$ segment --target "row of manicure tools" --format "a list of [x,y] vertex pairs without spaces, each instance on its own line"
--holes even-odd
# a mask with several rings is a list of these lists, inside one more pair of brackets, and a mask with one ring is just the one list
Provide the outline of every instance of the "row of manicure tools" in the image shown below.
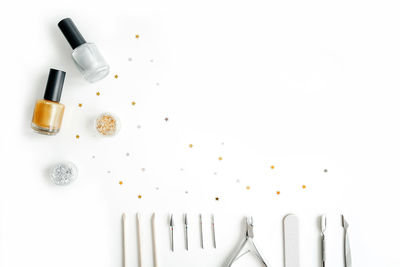
[[[183,216],[184,231],[185,243],[185,248],[188,252],[189,248],[189,241],[188,228],[189,230],[188,224],[189,226],[188,217],[186,213]],[[175,224],[173,214],[170,215],[169,225],[170,237],[170,242],[171,250],[173,253],[174,249],[174,232]],[[199,214],[199,220],[200,242],[200,246],[203,250],[204,248],[203,225],[203,219],[202,214]],[[213,247],[216,248],[216,243],[215,224],[214,215],[212,214],[210,218],[211,220],[211,231],[213,243]]]
[[[138,251],[138,266],[142,267],[142,232],[141,227],[142,221],[141,214],[137,212],[136,217],[137,243]],[[157,247],[156,224],[156,215],[157,214],[153,213],[151,219],[152,240],[153,258],[153,266],[158,267]],[[127,217],[124,212],[122,215],[122,222],[123,254],[123,267],[127,267]],[[186,213],[183,216],[184,231],[185,241],[185,247],[188,252],[189,249],[189,234],[188,236],[189,226],[188,217]],[[174,232],[175,224],[174,219],[171,213],[169,220],[169,225],[171,246],[171,250],[174,251]],[[203,225],[203,219],[202,214],[199,214],[200,243],[200,247],[204,250]],[[216,248],[216,241],[215,226],[214,215],[211,215],[211,231],[213,243],[214,248]]]
[[[285,267],[300,267],[299,234],[299,221],[297,215],[290,214],[285,216],[283,220],[284,244],[284,253]],[[266,267],[270,267],[270,266],[258,250],[253,240],[254,236],[253,227],[253,217],[246,217],[246,227],[244,240],[242,240],[240,244],[228,259],[226,265],[227,267],[231,267],[235,262],[246,254],[251,253]],[[342,214],[342,226],[344,230],[344,257],[345,267],[352,267],[351,255],[349,242],[348,231],[349,225]],[[327,218],[326,215],[322,215],[320,219],[321,233],[321,266],[325,267],[326,265],[325,235]],[[246,250],[243,249],[247,246]]]

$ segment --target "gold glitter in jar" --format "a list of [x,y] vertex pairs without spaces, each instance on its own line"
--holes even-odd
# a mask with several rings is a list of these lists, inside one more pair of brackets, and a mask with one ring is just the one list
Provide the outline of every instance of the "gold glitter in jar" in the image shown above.
[[276,168],[274,167],[276,166],[272,165],[270,167],[272,170]]
[[282,192],[278,191],[276,193],[277,195],[281,195],[279,194]]
[[250,186],[246,186],[246,189],[249,190],[251,189]]
[[219,197],[216,197],[215,200],[218,201],[219,201]]
[[78,105],[78,107],[82,107],[83,106],[80,102]]
[[114,77],[115,79],[119,79],[117,78],[120,76],[116,75]]
[[133,101],[131,103],[133,106],[137,104],[135,103],[137,102]]
[[76,139],[79,139],[80,137],[81,136],[77,134],[76,137]]
[[121,181],[119,181],[119,184],[122,185],[124,183]]
[[137,39],[140,37],[137,33],[135,36],[136,40]]
[[218,160],[222,161],[224,159],[221,157],[219,157]]
[[306,185],[303,185],[302,188],[305,189],[306,189]]
[[193,144],[189,144],[189,148],[193,148]]
[[97,117],[95,125],[97,131],[100,135],[105,136],[113,136],[118,132],[120,125],[119,119],[115,115],[108,113],[102,113]]
[[141,199],[143,197],[140,195],[138,195],[138,199]]
[[99,96],[100,96],[100,92],[97,92],[96,95]]

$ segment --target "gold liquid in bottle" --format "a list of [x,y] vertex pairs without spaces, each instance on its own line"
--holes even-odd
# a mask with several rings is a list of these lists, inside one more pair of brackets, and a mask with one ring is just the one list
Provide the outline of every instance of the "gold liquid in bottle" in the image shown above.
[[34,111],[31,125],[32,129],[39,133],[49,135],[53,135],[57,134],[60,130],[62,122],[65,106],[59,102],[61,97],[61,94],[65,76],[65,72],[59,70],[51,69],[50,70],[49,76],[45,92],[44,99],[37,101]]

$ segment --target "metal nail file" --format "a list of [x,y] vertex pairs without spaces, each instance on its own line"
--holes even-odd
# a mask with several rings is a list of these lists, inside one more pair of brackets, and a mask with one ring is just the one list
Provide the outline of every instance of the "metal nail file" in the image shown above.
[[171,214],[170,217],[170,221],[169,226],[170,230],[170,234],[171,250],[173,253],[174,249],[174,225],[173,214]]
[[342,216],[342,226],[344,230],[344,247],[345,263],[345,267],[352,267],[352,261],[350,247],[348,232],[349,223],[346,221],[343,215]]
[[203,227],[202,218],[202,214],[199,214],[200,230],[200,245],[202,249],[204,249],[203,234]]
[[188,222],[187,215],[185,212],[184,217],[184,223],[185,239],[185,246],[186,250],[189,250],[188,237]]
[[212,213],[211,218],[211,223],[213,243],[214,248],[216,248],[216,240],[215,225],[214,216]]
[[326,242],[325,233],[326,229],[327,219],[326,215],[322,215],[320,219],[321,235],[321,265],[322,267],[326,267]]
[[285,267],[300,267],[299,255],[300,257],[299,250],[299,221],[297,216],[292,214],[288,214],[290,215],[285,216],[283,221],[284,233],[284,251]]

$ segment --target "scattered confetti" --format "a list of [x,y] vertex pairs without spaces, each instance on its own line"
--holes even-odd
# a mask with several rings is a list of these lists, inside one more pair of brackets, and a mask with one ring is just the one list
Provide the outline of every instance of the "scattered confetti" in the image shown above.
[[133,101],[131,103],[133,106],[137,104],[135,103],[137,102]]
[[127,152],[126,155],[128,158],[130,155],[130,153]]
[[221,145],[224,146],[224,142],[221,142]]
[[246,190],[250,190],[250,186],[246,186]]
[[168,122],[169,118],[167,117],[166,116],[165,121]]
[[159,187],[155,187],[156,190],[159,190]]
[[93,155],[92,158],[95,159],[95,155]]
[[151,59],[150,62],[153,63],[154,61],[155,60]]
[[183,167],[182,169],[181,167],[180,171],[184,171]]
[[215,200],[218,201],[219,201],[219,197],[215,197]]
[[132,58],[130,57],[129,56],[128,61],[132,61]]
[[157,82],[156,85],[157,86],[161,85]]
[[325,169],[324,172],[327,173],[328,171],[329,170]]
[[78,105],[78,107],[82,107],[83,106],[80,102]]
[[140,195],[138,195],[138,199],[141,199],[143,197]]
[[118,79],[119,76],[118,75],[114,75],[114,78],[117,79]]
[[137,33],[135,36],[136,40],[137,39],[140,37]]
[[189,144],[189,148],[193,148],[193,144]]
[[221,157],[219,157],[218,160],[222,161],[224,159]]
[[278,191],[276,193],[277,195],[281,195],[279,194],[282,192]]
[[119,181],[119,184],[122,185],[124,183],[121,181]]
[[81,136],[77,134],[76,137],[76,139],[79,139],[80,137]]
[[145,170],[145,168],[142,168],[141,171],[144,172]]
[[141,125],[137,125],[137,128],[140,129],[141,127]]
[[270,168],[273,169],[276,167],[273,165],[272,164]]
[[214,172],[214,175],[217,175],[217,172]]
[[240,179],[238,179],[237,178],[236,183],[240,183]]
[[188,194],[188,191],[186,189],[185,194]]
[[107,173],[111,173],[112,172],[108,170]]
[[97,92],[96,95],[99,96],[100,96],[100,92]]
[[302,188],[305,189],[306,189],[306,185],[303,185]]

